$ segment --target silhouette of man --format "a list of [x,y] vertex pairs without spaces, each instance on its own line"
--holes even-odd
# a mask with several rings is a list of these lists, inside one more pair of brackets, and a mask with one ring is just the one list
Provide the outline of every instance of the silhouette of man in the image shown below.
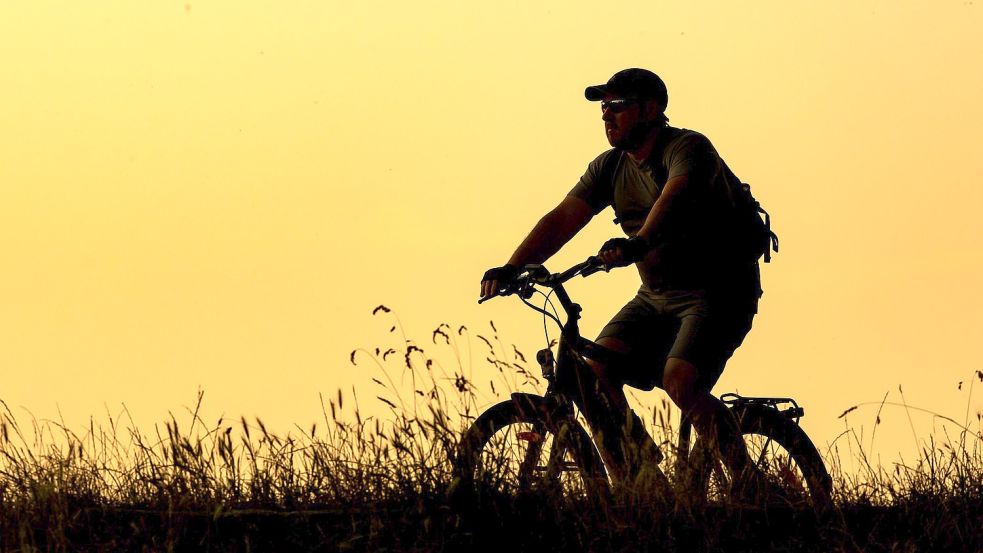
[[[611,205],[626,236],[606,241],[597,255],[610,266],[637,265],[642,284],[633,298],[606,324],[596,341],[599,345],[626,355],[632,361],[616,366],[588,360],[595,394],[588,393],[575,399],[590,425],[614,478],[624,480],[649,462],[662,460],[658,449],[627,404],[623,385],[647,389],[662,387],[703,436],[712,437],[734,474],[746,474],[749,460],[736,422],[723,403],[710,394],[726,363],[750,329],[761,291],[757,262],[731,254],[727,231],[720,223],[734,207],[734,187],[741,185],[705,136],[693,131],[669,126],[665,112],[669,97],[663,81],[649,70],[634,68],[617,72],[604,84],[588,87],[584,94],[589,101],[599,101],[607,139],[613,148],[595,158],[572,190],[538,222],[504,266],[488,270],[481,282],[481,298],[496,296],[524,264],[543,264],[602,210]],[[609,431],[613,422],[621,431]]]

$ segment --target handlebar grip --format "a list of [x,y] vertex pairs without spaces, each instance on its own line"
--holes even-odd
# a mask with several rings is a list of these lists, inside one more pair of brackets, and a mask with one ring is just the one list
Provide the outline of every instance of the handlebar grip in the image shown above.
[[586,266],[580,273],[582,277],[586,277],[600,271],[609,272],[611,268],[606,264],[597,256],[591,256],[586,261]]
[[496,297],[502,296],[506,296],[514,294],[518,291],[518,289],[514,282],[505,286],[501,286],[497,289],[493,295],[479,299],[477,304],[480,304]]
[[608,270],[607,268],[600,266],[589,267],[584,269],[581,273],[581,277],[586,277],[591,275],[597,272],[603,271],[607,272]]

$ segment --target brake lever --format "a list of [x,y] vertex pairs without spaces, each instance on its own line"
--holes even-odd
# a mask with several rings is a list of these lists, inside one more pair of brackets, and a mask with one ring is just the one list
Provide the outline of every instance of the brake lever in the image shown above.
[[612,267],[600,261],[597,257],[593,257],[589,266],[582,270],[580,274],[582,277],[586,277],[603,270],[605,272],[610,272]]
[[478,300],[478,305],[496,297],[514,295],[512,294],[517,294],[523,297],[531,297],[532,293],[531,291],[526,295],[523,294],[523,286],[514,282],[508,286],[497,291],[492,295]]
[[605,266],[596,266],[594,267],[588,268],[581,272],[580,276],[585,278],[593,274],[601,271],[608,272],[611,270]]

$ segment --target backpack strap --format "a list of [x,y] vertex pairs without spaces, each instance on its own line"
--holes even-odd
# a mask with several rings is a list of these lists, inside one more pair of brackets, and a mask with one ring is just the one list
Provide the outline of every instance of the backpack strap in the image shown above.
[[765,263],[771,263],[771,253],[773,249],[778,254],[778,236],[771,228],[771,216],[751,194],[751,187],[741,182],[741,186],[754,204],[754,208],[760,214],[765,216],[764,231],[765,235],[764,238],[767,243],[763,252]]
[[779,253],[779,240],[777,234],[771,230],[770,223],[770,216],[766,210],[762,207],[759,202],[755,201],[754,203],[756,208],[759,213],[764,215],[764,229],[766,233],[766,239],[768,243],[764,249],[763,258],[765,263],[770,263],[772,249],[775,253]]

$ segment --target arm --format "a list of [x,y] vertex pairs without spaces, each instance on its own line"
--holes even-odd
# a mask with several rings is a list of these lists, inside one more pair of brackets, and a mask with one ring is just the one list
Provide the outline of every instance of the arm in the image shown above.
[[666,184],[647,216],[637,235],[649,245],[657,242],[660,234],[666,230],[667,220],[674,217],[679,208],[681,196],[695,195],[693,199],[702,202],[710,182],[721,169],[721,161],[715,149],[706,137],[698,133],[690,132],[667,147],[665,155],[668,175]]
[[660,231],[677,198],[687,187],[690,181],[688,173],[669,179],[659,197],[653,205],[642,226],[636,235],[640,237],[648,244],[653,244]]
[[[613,266],[623,266],[642,258],[645,251],[655,243],[659,234],[663,229],[666,219],[670,216],[679,196],[686,190],[690,182],[689,174],[683,174],[669,178],[662,192],[648,213],[642,226],[635,236],[643,242],[643,249],[638,251],[638,245],[624,242],[619,246],[617,241],[625,241],[623,238],[610,241],[604,245],[598,255],[607,264]],[[629,249],[633,253],[626,254],[625,249]]]
[[558,251],[590,221],[594,214],[590,205],[583,200],[572,196],[566,196],[558,205],[541,219],[512,255],[508,263],[517,267],[522,265],[543,263]]
[[604,245],[599,255],[608,265],[623,266],[643,258],[650,247],[660,241],[660,234],[664,233],[669,225],[675,225],[674,219],[685,196],[701,195],[698,189],[703,190],[712,179],[713,175],[720,170],[720,159],[710,143],[705,137],[693,132],[671,146],[672,150],[667,152],[668,179],[659,196],[654,203],[640,229],[630,241],[625,239],[613,239]]
[[[591,220],[594,214],[592,207],[584,200],[568,195],[552,210],[543,216],[511,256],[508,265],[519,267],[528,264],[542,263],[551,257]],[[498,280],[483,280],[481,284],[481,299],[487,299],[498,294]]]

